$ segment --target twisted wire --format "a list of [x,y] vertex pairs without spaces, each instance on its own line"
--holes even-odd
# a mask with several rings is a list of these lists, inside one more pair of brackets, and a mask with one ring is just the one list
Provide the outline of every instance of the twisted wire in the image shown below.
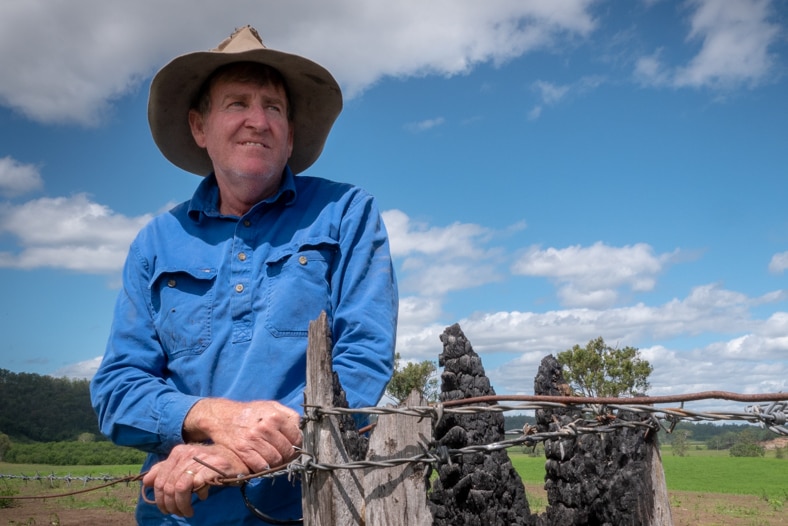
[[[420,463],[431,467],[441,463],[449,463],[461,456],[502,450],[521,445],[532,446],[548,440],[576,437],[583,434],[609,433],[622,429],[641,429],[646,433],[663,429],[670,433],[679,421],[744,421],[757,424],[778,434],[788,436],[788,393],[745,395],[718,391],[660,397],[606,398],[514,395],[476,397],[423,406],[348,408],[340,408],[305,405],[303,421],[318,420],[324,417],[351,414],[382,415],[395,414],[432,419],[434,426],[447,414],[469,415],[495,412],[533,410],[552,410],[574,407],[585,416],[551,431],[537,432],[535,427],[528,426],[522,431],[507,431],[520,436],[487,444],[473,445],[455,449],[421,444],[422,453],[404,458],[356,461],[339,464],[315,462],[313,453],[302,450],[296,459],[287,464],[240,477],[219,477],[212,483],[218,485],[238,485],[254,478],[309,476],[318,471],[387,468],[409,464]],[[140,480],[143,474],[119,478],[113,478],[107,475],[96,477],[6,475],[0,474],[0,479],[13,479],[45,481],[63,480],[70,484],[74,481],[103,481],[100,486],[60,495],[40,496],[34,498],[55,498],[98,489],[115,484]],[[742,411],[715,412],[711,411],[694,411],[684,408],[684,402],[717,399],[750,402],[768,402],[748,406]],[[612,410],[649,415],[643,420],[625,420],[612,416]],[[659,408],[652,404],[680,402],[680,407]],[[516,404],[507,404],[501,402],[521,402]],[[24,497],[2,497],[8,499]]]

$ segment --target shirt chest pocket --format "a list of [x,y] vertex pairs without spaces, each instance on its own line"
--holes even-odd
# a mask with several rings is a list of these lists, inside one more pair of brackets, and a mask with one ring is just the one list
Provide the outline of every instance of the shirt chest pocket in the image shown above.
[[266,327],[274,337],[307,337],[309,323],[318,318],[323,310],[331,317],[331,288],[330,284],[333,261],[338,249],[338,244],[332,239],[318,239],[293,247],[289,247],[271,255],[265,265],[265,278],[268,282],[265,295]]
[[204,351],[211,341],[211,318],[217,270],[208,268],[195,268],[191,269],[160,269],[153,277],[150,284],[152,304],[157,333],[162,346],[171,359],[188,354],[198,354]]

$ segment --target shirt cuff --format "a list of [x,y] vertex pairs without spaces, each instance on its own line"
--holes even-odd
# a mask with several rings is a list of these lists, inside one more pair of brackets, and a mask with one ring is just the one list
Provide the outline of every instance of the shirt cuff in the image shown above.
[[160,408],[159,431],[163,447],[167,452],[177,445],[184,444],[183,433],[183,424],[188,413],[195,404],[203,398],[201,397],[182,394],[171,394],[166,396],[162,403]]

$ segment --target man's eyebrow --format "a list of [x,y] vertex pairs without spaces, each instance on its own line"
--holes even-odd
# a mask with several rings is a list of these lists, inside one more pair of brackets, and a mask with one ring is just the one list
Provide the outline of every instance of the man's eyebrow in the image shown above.
[[229,100],[238,100],[245,99],[249,98],[249,95],[241,92],[227,92],[221,98],[220,102],[225,102]]
[[[225,94],[219,102],[225,102],[229,100],[247,100],[253,97],[251,94],[239,91],[237,92],[233,91]],[[273,94],[269,95],[263,95],[262,100],[265,104],[270,104],[272,103],[282,105],[286,105],[287,101],[286,97],[281,96],[277,94]]]

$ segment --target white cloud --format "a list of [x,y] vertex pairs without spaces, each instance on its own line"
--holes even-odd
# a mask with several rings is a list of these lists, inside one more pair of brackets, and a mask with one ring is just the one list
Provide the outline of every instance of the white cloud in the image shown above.
[[405,128],[413,132],[420,132],[428,130],[442,125],[446,120],[442,117],[438,117],[436,118],[423,120],[418,122],[410,123]]
[[686,65],[673,68],[665,64],[662,59],[663,50],[659,49],[651,55],[642,57],[636,62],[635,77],[644,84],[659,86],[670,85],[676,87],[709,87],[726,89],[743,85],[757,85],[770,77],[775,56],[769,50],[780,38],[780,27],[770,20],[773,16],[772,0],[691,0],[688,4],[692,9],[689,23],[691,27],[686,40],[689,46],[700,43],[700,48]]
[[546,104],[555,104],[565,97],[569,90],[569,86],[563,85],[563,86],[539,80],[534,83],[533,87],[540,95],[542,101]]
[[632,246],[614,247],[599,242],[589,247],[573,246],[562,249],[550,248],[543,250],[537,247],[530,247],[512,266],[512,273],[523,275],[547,277],[559,285],[559,295],[566,306],[608,306],[614,304],[619,297],[619,290],[624,286],[635,292],[649,291],[654,287],[657,275],[676,257],[678,251],[672,253],[655,256],[650,245],[640,243]]
[[779,274],[788,269],[788,252],[784,252],[773,255],[768,267],[770,272],[775,274]]
[[0,212],[0,231],[10,234],[17,238],[22,251],[18,253],[0,252],[0,267],[27,269],[46,267],[59,268],[90,273],[115,273],[121,268],[131,241],[142,226],[150,220],[150,215],[129,218],[116,214],[105,206],[90,201],[84,193],[68,198],[42,198],[19,205],[8,206]]
[[665,65],[661,62],[661,56],[662,50],[658,49],[655,53],[649,56],[643,56],[636,60],[634,75],[637,81],[643,85],[662,86],[670,84],[671,80],[670,76],[671,72],[667,70]]
[[584,76],[574,83],[561,85],[542,80],[538,80],[531,84],[531,89],[539,94],[540,103],[534,106],[528,113],[528,119],[532,121],[538,119],[541,115],[545,107],[556,105],[570,98],[584,94],[597,88],[604,82],[603,76]]
[[756,83],[768,73],[773,59],[768,49],[779,37],[779,26],[768,21],[771,14],[771,0],[727,0],[723,2],[716,0],[695,0],[692,5],[698,6],[692,17],[689,39],[702,41],[702,48],[687,66],[677,71],[675,81],[676,85],[683,86],[725,85],[751,82]]
[[4,195],[8,197],[13,197],[34,191],[39,190],[43,188],[43,180],[39,172],[38,167],[30,164],[24,164],[17,161],[9,156],[0,158],[0,194]]
[[[640,304],[612,310],[580,309],[539,313],[500,312],[486,314],[460,321],[462,328],[484,360],[489,361],[495,353],[509,353],[513,359],[487,372],[499,392],[532,394],[534,377],[544,356],[557,353],[602,335],[607,342],[618,342],[640,348],[642,357],[650,362],[655,369],[650,379],[652,388],[649,394],[662,395],[718,390],[746,393],[774,393],[788,389],[788,365],[785,360],[788,349],[788,312],[777,312],[765,321],[751,319],[750,309],[768,298],[774,301],[785,300],[784,294],[752,298],[711,285],[694,288],[688,297],[652,307]],[[663,341],[712,334],[718,339],[700,348],[662,345],[643,347],[640,341]],[[727,404],[712,402],[704,405],[718,408]],[[729,340],[723,339],[725,334],[734,335]]]
[[102,356],[99,356],[94,358],[65,366],[53,372],[50,376],[58,378],[63,377],[78,379],[91,379],[95,374],[102,360]]
[[456,222],[446,227],[431,227],[423,223],[413,221],[404,213],[398,210],[390,210],[382,213],[390,238],[392,256],[400,262],[400,288],[406,291],[414,291],[423,296],[441,296],[450,291],[481,286],[502,279],[498,263],[502,249],[498,247],[487,248],[486,246],[496,233],[479,225]]
[[385,76],[450,75],[467,73],[474,65],[485,62],[501,63],[532,50],[554,45],[563,35],[586,36],[596,27],[590,9],[595,0],[537,0],[525,2],[518,0],[460,0],[372,2],[361,0],[262,2],[255,0],[227,0],[221,3],[196,0],[109,2],[102,0],[73,0],[65,4],[46,1],[0,2],[0,102],[40,122],[75,122],[91,125],[101,121],[112,100],[138,88],[156,69],[177,54],[214,47],[236,27],[248,23],[258,28],[267,46],[305,55],[329,67],[351,97]]
[[[785,301],[788,293],[780,290],[754,297],[722,288],[718,283],[696,286],[683,298],[678,298],[653,306],[637,303],[616,308],[577,308],[539,312],[502,311],[496,312],[478,312],[462,319],[446,321],[440,302],[412,297],[405,298],[398,335],[398,351],[408,359],[433,359],[441,350],[439,337],[448,323],[458,322],[478,353],[488,362],[495,355],[512,357],[504,366],[486,369],[500,393],[532,392],[533,378],[543,356],[559,352],[599,336],[609,341],[639,347],[643,341],[669,341],[713,336],[718,340],[701,349],[678,348],[653,356],[646,356],[655,366],[654,382],[655,395],[702,390],[718,390],[775,392],[766,388],[782,377],[764,370],[757,376],[735,376],[736,367],[726,362],[732,360],[744,367],[749,356],[776,362],[777,371],[785,372],[784,356],[788,350],[788,313],[778,311],[765,320],[754,319],[753,308]],[[654,270],[662,265],[658,257],[652,255]],[[715,368],[726,371],[724,376],[716,377]],[[604,265],[602,273],[610,270]],[[726,360],[725,366],[716,364]]]

